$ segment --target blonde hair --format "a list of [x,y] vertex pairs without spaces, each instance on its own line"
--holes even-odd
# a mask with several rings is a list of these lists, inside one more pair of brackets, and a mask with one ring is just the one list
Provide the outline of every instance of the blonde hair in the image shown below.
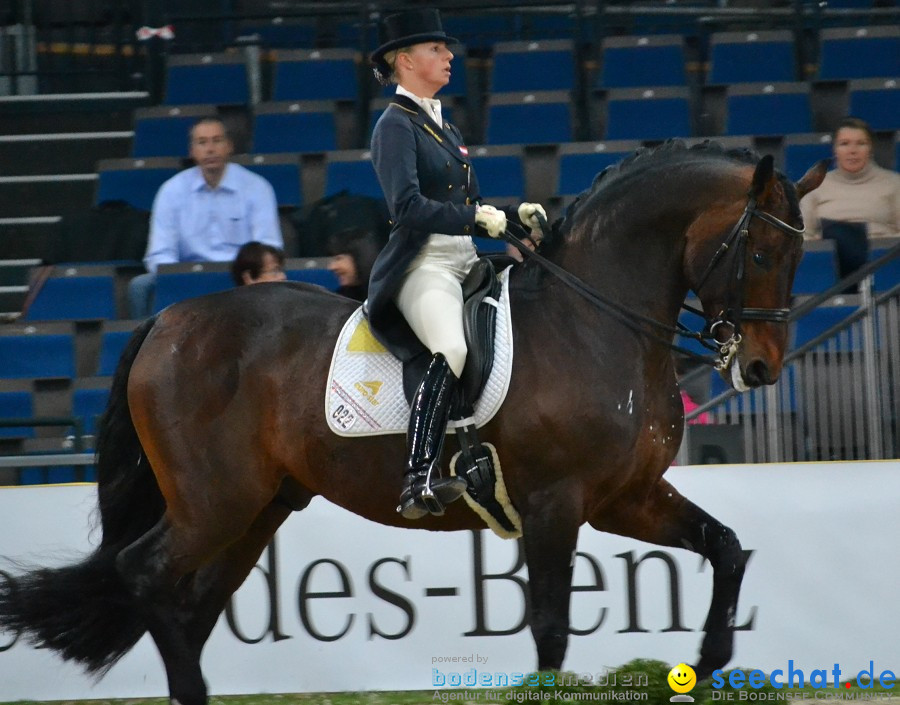
[[413,47],[412,45],[389,51],[384,54],[384,61],[388,66],[391,72],[389,78],[392,83],[399,84],[399,78],[396,69],[396,62],[397,56],[401,53],[408,53],[412,51]]

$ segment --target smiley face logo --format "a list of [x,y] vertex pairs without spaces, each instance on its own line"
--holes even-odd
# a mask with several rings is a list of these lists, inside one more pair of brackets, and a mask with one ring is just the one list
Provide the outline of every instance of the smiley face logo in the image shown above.
[[675,692],[681,694],[687,693],[695,687],[696,683],[696,675],[692,667],[684,663],[681,663],[671,669],[667,677],[667,681],[671,689]]

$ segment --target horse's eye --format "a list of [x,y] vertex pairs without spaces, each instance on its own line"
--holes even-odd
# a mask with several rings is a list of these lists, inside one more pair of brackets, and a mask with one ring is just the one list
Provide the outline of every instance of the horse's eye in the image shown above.
[[764,254],[760,252],[755,252],[752,257],[754,264],[764,269],[769,269],[771,265],[769,258]]

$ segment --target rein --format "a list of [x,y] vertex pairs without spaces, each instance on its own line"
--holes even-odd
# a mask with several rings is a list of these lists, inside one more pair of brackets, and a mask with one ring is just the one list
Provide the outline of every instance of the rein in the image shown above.
[[[722,371],[729,367],[741,341],[740,320],[757,320],[775,322],[787,322],[789,309],[743,308],[744,257],[749,236],[749,225],[752,218],[757,217],[789,235],[802,236],[804,229],[798,229],[763,211],[756,209],[756,199],[750,199],[741,216],[711,260],[695,290],[699,290],[730,248],[735,245],[734,263],[732,269],[732,278],[736,288],[728,288],[734,302],[712,320],[701,310],[682,303],[683,308],[704,318],[708,322],[704,332],[695,332],[680,324],[671,326],[634,311],[604,296],[577,277],[530,248],[508,230],[502,236],[526,257],[535,261],[547,271],[592,304],[615,318],[632,330],[686,356]],[[708,349],[718,353],[717,357],[702,355],[673,343],[669,339],[647,330],[644,323],[670,336],[677,334],[694,339]],[[715,328],[726,324],[733,330],[729,340],[723,343],[708,343],[707,339],[714,339]],[[546,219],[536,214],[545,238],[552,237]],[[525,234],[525,239],[532,241],[525,227],[509,222]]]

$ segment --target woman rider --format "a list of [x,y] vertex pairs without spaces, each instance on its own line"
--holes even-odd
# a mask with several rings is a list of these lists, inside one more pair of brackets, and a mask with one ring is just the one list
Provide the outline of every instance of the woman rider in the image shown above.
[[524,203],[508,212],[480,202],[478,183],[459,130],[442,119],[440,102],[433,96],[449,82],[452,53],[446,46],[457,41],[444,33],[438,10],[422,9],[386,16],[382,24],[381,46],[371,55],[377,77],[384,83],[397,83],[396,95],[375,126],[372,139],[372,160],[392,217],[393,228],[389,242],[376,261],[371,275],[367,313],[373,334],[405,363],[423,353],[431,356],[427,370],[413,398],[407,438],[408,458],[398,511],[407,519],[417,519],[428,513],[441,514],[444,506],[464,493],[466,482],[458,477],[440,478],[439,465],[443,441],[457,382],[463,370],[467,352],[463,328],[463,304],[461,284],[477,258],[472,236],[478,228],[497,239],[505,230],[508,216],[535,230],[539,228],[537,214],[546,215],[539,204]]

